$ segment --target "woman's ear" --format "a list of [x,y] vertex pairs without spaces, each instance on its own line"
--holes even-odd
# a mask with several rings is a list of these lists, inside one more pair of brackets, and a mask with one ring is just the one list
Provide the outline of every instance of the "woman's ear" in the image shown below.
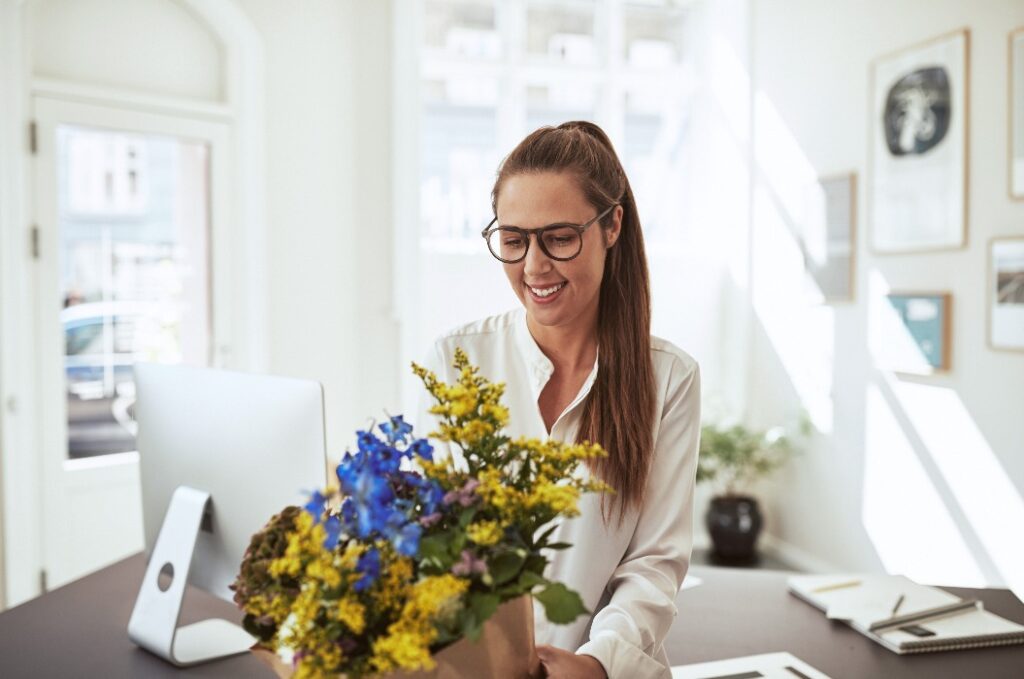
[[612,212],[612,222],[609,228],[605,230],[606,249],[611,248],[617,241],[621,233],[621,227],[624,211],[621,205],[617,205]]

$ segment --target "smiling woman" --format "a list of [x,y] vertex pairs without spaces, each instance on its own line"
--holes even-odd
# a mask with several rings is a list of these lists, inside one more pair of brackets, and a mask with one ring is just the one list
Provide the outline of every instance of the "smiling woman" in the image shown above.
[[[666,677],[669,671],[663,642],[675,615],[674,598],[688,568],[692,542],[692,517],[700,416],[700,378],[698,364],[683,350],[650,334],[650,288],[642,233],[632,190],[610,141],[601,129],[590,122],[570,122],[537,130],[521,142],[501,164],[492,194],[495,219],[481,232],[492,255],[498,260],[523,308],[461,326],[437,339],[432,367],[438,375],[453,380],[452,357],[460,346],[490,379],[506,382],[510,435],[602,444],[609,454],[583,473],[596,475],[616,490],[612,496],[583,498],[579,516],[556,526],[553,538],[575,547],[553,554],[546,573],[578,591],[591,614],[561,627],[545,619],[543,607],[535,606],[537,649],[550,677]],[[420,422],[431,422],[423,403]]]

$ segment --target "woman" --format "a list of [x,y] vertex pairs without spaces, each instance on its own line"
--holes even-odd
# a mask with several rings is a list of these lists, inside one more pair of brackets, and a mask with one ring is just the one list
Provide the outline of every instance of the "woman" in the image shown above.
[[541,128],[523,140],[501,164],[491,197],[496,219],[482,232],[492,253],[500,262],[523,308],[461,326],[437,340],[431,366],[446,382],[456,379],[451,366],[455,346],[461,346],[489,380],[506,382],[505,403],[510,409],[509,435],[599,442],[610,454],[591,470],[618,492],[604,499],[588,493],[580,502],[581,515],[558,526],[555,540],[573,543],[574,548],[554,553],[546,575],[578,591],[592,614],[565,626],[547,622],[542,607],[535,605],[537,650],[550,677],[668,677],[670,672],[662,644],[676,613],[674,600],[688,567],[691,552],[693,496],[699,436],[700,384],[698,364],[680,348],[650,335],[650,291],[642,234],[632,191],[609,139],[596,124],[570,121],[555,128]]

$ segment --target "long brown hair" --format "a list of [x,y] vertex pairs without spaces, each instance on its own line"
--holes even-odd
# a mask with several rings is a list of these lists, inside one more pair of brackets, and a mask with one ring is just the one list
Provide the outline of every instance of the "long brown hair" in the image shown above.
[[[653,368],[650,351],[650,287],[647,263],[638,212],[627,177],[607,135],[595,123],[574,120],[555,127],[542,127],[529,135],[501,162],[492,194],[492,207],[496,210],[499,192],[504,181],[517,174],[550,171],[572,173],[589,202],[600,212],[617,203],[623,207],[620,236],[608,251],[599,296],[598,329],[599,363],[597,379],[586,399],[576,442],[590,441],[601,444],[610,454],[597,462],[593,470],[615,490],[620,523],[628,506],[640,506],[653,454],[653,431],[656,402]],[[602,222],[602,229],[611,227],[611,213]],[[602,512],[608,520],[607,504],[602,502]]]

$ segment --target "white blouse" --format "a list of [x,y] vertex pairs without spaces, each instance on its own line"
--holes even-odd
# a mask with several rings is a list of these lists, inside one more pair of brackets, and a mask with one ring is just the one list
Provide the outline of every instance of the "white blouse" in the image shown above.
[[[607,526],[602,519],[599,494],[589,493],[580,498],[580,516],[562,521],[551,539],[572,544],[570,549],[551,552],[546,578],[562,582],[579,593],[591,614],[564,626],[548,622],[540,605],[534,601],[536,642],[595,657],[604,667],[610,679],[625,677],[640,679],[671,676],[663,642],[677,612],[674,602],[688,568],[691,554],[694,492],[700,429],[700,368],[692,357],[669,342],[652,336],[650,346],[656,385],[658,418],[654,433],[655,448],[642,508],[629,508],[620,526],[615,512]],[[458,378],[451,365],[456,345],[462,347],[486,379],[507,383],[503,401],[510,411],[507,435],[574,441],[582,412],[582,403],[594,383],[598,368],[597,363],[575,398],[558,417],[548,435],[537,401],[554,368],[528,331],[525,309],[520,308],[458,327],[439,338],[426,364],[441,380],[452,383]],[[424,390],[415,422],[419,436],[436,428],[437,418],[426,411],[433,402]]]

